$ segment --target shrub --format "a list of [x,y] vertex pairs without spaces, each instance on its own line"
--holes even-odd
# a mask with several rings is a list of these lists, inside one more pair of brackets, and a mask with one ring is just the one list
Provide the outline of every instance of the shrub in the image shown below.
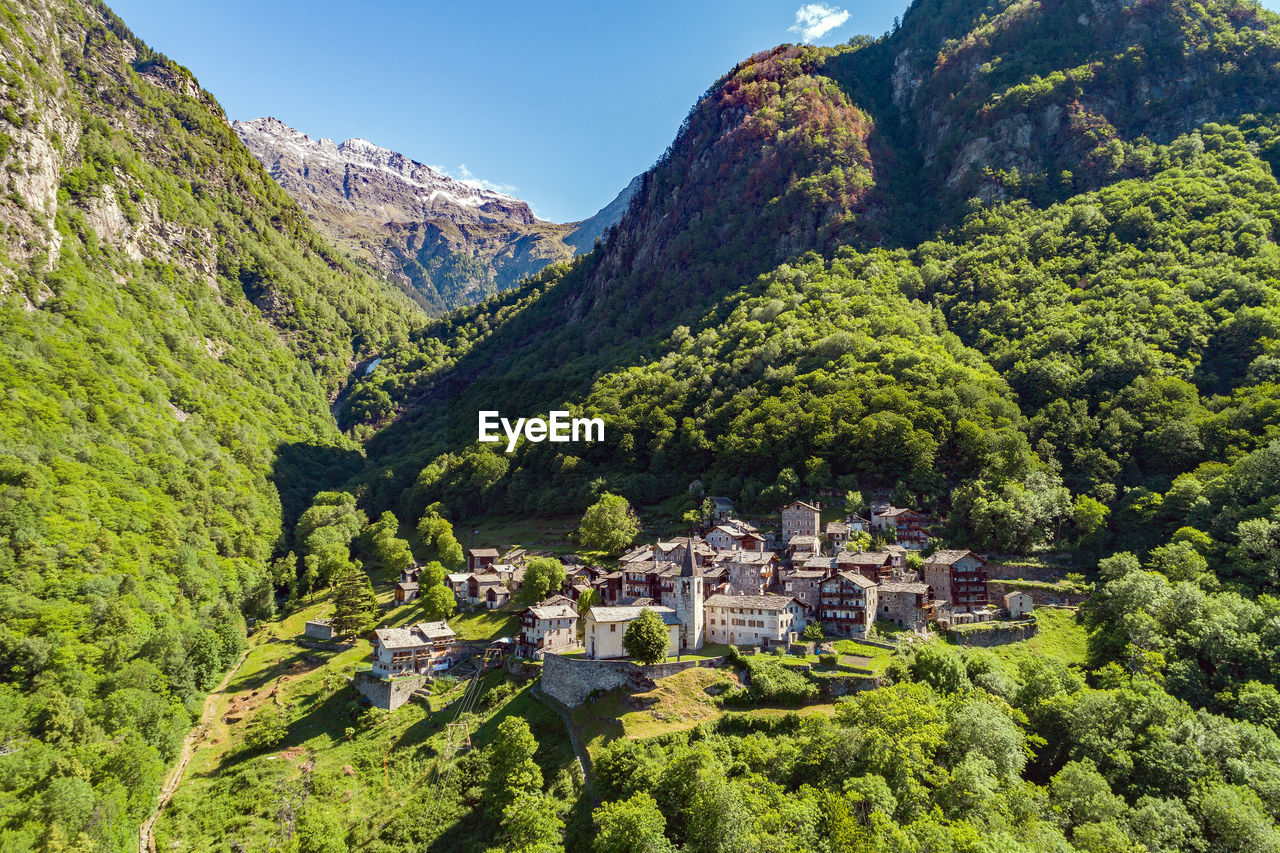
[[819,664],[824,667],[835,668],[838,664],[838,655],[834,653],[826,653],[819,655]]

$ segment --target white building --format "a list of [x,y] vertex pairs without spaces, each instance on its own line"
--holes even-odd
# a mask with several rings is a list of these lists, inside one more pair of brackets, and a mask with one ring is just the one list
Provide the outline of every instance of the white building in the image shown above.
[[1027,593],[1022,591],[1012,591],[1003,596],[1004,607],[1012,618],[1020,618],[1032,613],[1034,608],[1033,598]]
[[710,597],[705,603],[706,627],[708,642],[735,645],[777,644],[788,642],[788,634],[802,632],[806,624],[804,605],[792,597],[776,595],[729,595],[719,594]]
[[627,628],[645,610],[651,610],[659,616],[667,627],[669,640],[667,652],[668,657],[676,655],[680,649],[681,624],[675,610],[661,606],[639,607],[618,606],[612,607],[594,606],[583,619],[585,647],[587,658],[602,659],[629,657],[622,642]]

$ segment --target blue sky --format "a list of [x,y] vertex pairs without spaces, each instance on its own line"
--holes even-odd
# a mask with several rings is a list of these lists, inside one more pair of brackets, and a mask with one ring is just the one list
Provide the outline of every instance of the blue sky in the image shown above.
[[[759,50],[798,40],[797,10],[814,4],[768,0],[694,0],[629,3],[511,2],[463,3],[393,0],[360,3],[223,0],[108,0],[113,9],[139,37],[187,67],[236,120],[272,115],[311,135],[342,139],[359,136],[460,176],[463,169],[528,201],[543,218],[568,222],[590,216],[663,152],[696,98],[736,62]],[[820,44],[842,43],[857,33],[881,34],[907,4],[902,2],[825,3],[832,16],[810,9],[816,28],[843,21],[812,40]]]
[[[272,115],[309,134],[339,139],[360,136],[461,177],[472,176],[529,201],[540,216],[559,222],[589,217],[663,152],[695,99],[723,73],[748,55],[784,42],[842,43],[857,33],[881,34],[907,5],[906,0],[805,3],[790,0],[662,0],[641,3],[490,0],[449,4],[436,0],[372,0],[366,3],[282,0],[115,0],[109,3],[139,37],[192,70],[235,120]],[[1280,0],[1266,0],[1265,7],[1280,10]]]

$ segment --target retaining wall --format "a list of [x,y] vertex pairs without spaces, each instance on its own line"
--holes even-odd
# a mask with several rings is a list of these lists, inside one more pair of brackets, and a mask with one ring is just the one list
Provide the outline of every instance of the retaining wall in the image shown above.
[[724,657],[685,660],[644,666],[627,660],[597,660],[549,654],[543,657],[541,688],[547,695],[569,707],[579,707],[596,691],[606,692],[621,687],[634,691],[652,690],[654,681],[690,668],[719,666],[724,661]]

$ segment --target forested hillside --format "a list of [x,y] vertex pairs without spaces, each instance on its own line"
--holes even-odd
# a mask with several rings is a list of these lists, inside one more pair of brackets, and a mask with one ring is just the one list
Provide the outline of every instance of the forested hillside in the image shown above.
[[246,624],[272,617],[275,605],[271,558],[280,543],[285,515],[298,514],[321,484],[344,480],[359,462],[359,449],[336,429],[328,409],[357,359],[406,337],[417,315],[412,304],[344,266],[237,140],[216,104],[184,69],[147,49],[105,8],[74,3],[3,3],[0,157],[4,164],[0,251],[0,389],[0,848],[6,849],[126,849],[155,800],[162,771],[175,757],[202,695],[239,656]]
[[[789,48],[757,55],[720,80],[694,108],[670,150],[648,174],[628,214],[598,253],[425,330],[388,356],[389,371],[358,384],[343,422],[388,424],[370,443],[372,501],[416,512],[432,500],[521,512],[578,510],[603,486],[652,502],[680,491],[693,479],[766,510],[785,494],[860,485],[951,514],[956,542],[1011,551],[1051,544],[1150,548],[1178,512],[1158,505],[1177,479],[1186,490],[1275,436],[1276,226],[1280,204],[1272,166],[1280,162],[1272,65],[1280,58],[1275,18],[1251,6],[1160,3],[1040,7],[918,2],[893,34],[832,50]],[[562,403],[604,416],[617,440],[567,451],[538,444],[509,457],[471,443],[475,427],[458,414],[498,406],[528,416]],[[934,339],[961,364],[990,366],[998,380],[945,382],[947,401],[929,390],[938,372]],[[1013,403],[1007,415],[994,418],[987,395]]]

